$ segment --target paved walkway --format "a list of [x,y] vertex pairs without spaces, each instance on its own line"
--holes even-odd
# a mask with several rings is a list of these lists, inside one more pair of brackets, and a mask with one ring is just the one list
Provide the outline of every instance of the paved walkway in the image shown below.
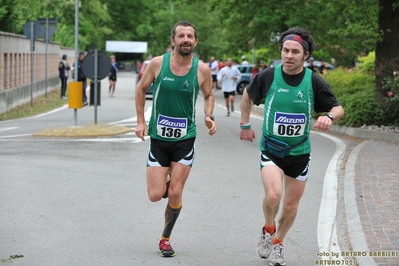
[[357,157],[355,165],[355,187],[356,201],[363,231],[365,235],[368,247],[370,252],[387,251],[393,251],[392,256],[385,256],[382,254],[373,257],[378,266],[395,266],[399,265],[399,259],[398,255],[399,251],[399,144],[382,141],[375,141],[371,140],[364,142]]

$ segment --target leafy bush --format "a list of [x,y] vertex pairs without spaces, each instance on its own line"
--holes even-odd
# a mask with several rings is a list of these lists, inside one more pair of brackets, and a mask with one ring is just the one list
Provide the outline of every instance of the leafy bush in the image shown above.
[[340,104],[344,107],[345,113],[344,118],[337,122],[337,124],[344,125],[351,127],[358,127],[364,125],[380,125],[383,123],[383,119],[384,115],[380,105],[375,99],[375,95],[374,91],[372,87],[364,87],[365,90],[346,95],[340,99],[339,98]]
[[[369,74],[364,73],[358,69],[347,70],[343,68],[339,68],[333,71],[329,71],[327,75],[323,75],[323,77],[327,82],[330,86],[336,97],[339,99],[348,95],[359,92],[365,90],[365,87],[374,88],[374,83],[375,77]],[[375,92],[372,92],[373,97]]]
[[[381,125],[384,121],[383,109],[382,108],[376,99],[375,86],[375,76],[364,70],[370,67],[368,66],[364,66],[350,70],[339,68],[334,71],[329,71],[327,75],[323,75],[323,78],[327,81],[338,100],[345,110],[345,114],[344,118],[337,122],[337,124],[344,125],[351,127],[358,127],[364,125]],[[365,65],[370,63],[363,61]]]
[[369,74],[374,75],[375,65],[375,52],[370,52],[367,56],[363,57],[359,57],[359,69],[361,72]]

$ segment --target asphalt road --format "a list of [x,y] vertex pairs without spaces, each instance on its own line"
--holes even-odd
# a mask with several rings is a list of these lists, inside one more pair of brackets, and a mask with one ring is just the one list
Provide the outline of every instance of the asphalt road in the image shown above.
[[[256,246],[263,223],[262,203],[263,191],[260,178],[258,158],[258,143],[240,142],[239,137],[239,110],[227,118],[221,91],[216,91],[217,103],[215,114],[218,129],[215,137],[208,136],[200,111],[197,116],[198,125],[197,154],[192,171],[183,195],[183,208],[172,235],[171,243],[177,254],[175,258],[160,258],[158,250],[158,238],[163,228],[163,218],[166,200],[151,204],[146,195],[145,167],[148,144],[136,138],[133,132],[112,137],[81,139],[32,137],[32,133],[45,128],[73,125],[73,110],[66,108],[38,117],[0,122],[0,263],[11,262],[15,265],[267,265],[267,261],[259,258],[256,252]],[[338,228],[337,207],[337,178],[346,143],[334,137],[316,133],[311,134],[313,149],[310,173],[305,193],[302,199],[296,220],[285,241],[287,265],[314,265],[315,260],[320,259],[318,252],[332,246],[338,251],[345,245],[345,234]],[[135,128],[135,108],[134,104],[135,74],[121,73],[118,77],[115,99],[108,96],[107,80],[103,82],[101,105],[98,109],[98,122],[106,124],[113,123]],[[94,107],[85,107],[78,111],[78,124],[89,124],[94,122]],[[251,120],[259,136],[262,121],[255,113]],[[203,100],[199,98],[197,111],[202,110]],[[12,255],[23,255],[23,257],[11,259]],[[238,95],[236,106],[238,110],[240,99]],[[151,100],[147,100],[147,107],[151,107]]]

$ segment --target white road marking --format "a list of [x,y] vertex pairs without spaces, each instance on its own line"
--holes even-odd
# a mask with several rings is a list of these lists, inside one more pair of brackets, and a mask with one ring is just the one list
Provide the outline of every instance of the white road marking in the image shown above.
[[65,105],[64,105],[61,107],[45,113],[41,114],[31,117],[29,118],[37,118],[45,116],[59,111],[65,109],[70,105],[67,104]]
[[20,134],[18,135],[12,135],[4,136],[0,136],[0,139],[5,139],[18,137],[31,136],[31,134]]
[[4,128],[0,128],[0,131],[4,131],[11,130],[19,128],[20,127],[6,127]]
[[320,252],[325,252],[330,255],[321,258],[325,259],[333,259],[332,252],[336,254],[341,254],[336,230],[337,202],[338,177],[346,147],[345,143],[341,140],[333,136],[324,133],[316,132],[312,132],[333,141],[336,143],[336,150],[327,168],[325,177],[324,178],[323,193],[319,211],[318,224],[318,228],[317,232],[319,249]]

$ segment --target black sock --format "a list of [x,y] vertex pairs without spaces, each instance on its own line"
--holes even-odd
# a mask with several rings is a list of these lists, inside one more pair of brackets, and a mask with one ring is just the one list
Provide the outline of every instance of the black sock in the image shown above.
[[162,235],[165,238],[170,238],[170,236],[176,221],[180,213],[182,206],[176,209],[172,208],[168,203],[165,212],[165,226]]

